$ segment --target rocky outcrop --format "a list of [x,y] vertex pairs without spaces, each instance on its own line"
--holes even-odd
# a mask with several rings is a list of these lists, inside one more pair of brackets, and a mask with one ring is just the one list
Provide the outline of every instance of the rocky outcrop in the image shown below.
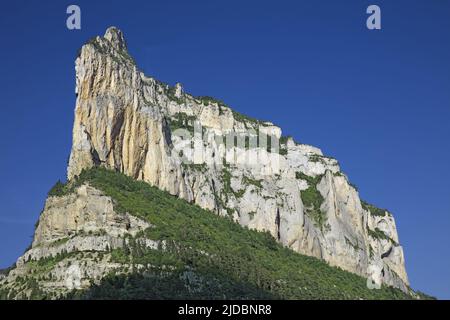
[[55,197],[51,196],[47,199],[43,213],[40,217],[35,233],[32,245],[34,248],[82,234],[88,235],[95,234],[102,234],[112,237],[122,237],[126,234],[134,235],[138,232],[149,227],[149,225],[128,214],[122,215],[115,214],[112,201],[109,197],[104,196],[101,192],[87,185],[84,185],[76,189],[76,192],[63,197]]
[[[402,248],[399,244],[395,223],[390,213],[362,203],[356,190],[341,171],[336,160],[325,156],[315,147],[297,143],[291,138],[283,137],[281,129],[268,122],[262,122],[239,114],[221,102],[208,97],[195,97],[185,92],[180,84],[171,87],[143,74],[129,55],[122,33],[112,26],[103,37],[97,37],[82,47],[80,54],[76,61],[76,89],[77,97],[73,135],[73,143],[68,170],[69,180],[86,168],[99,165],[117,170],[136,179],[142,180],[218,214],[232,217],[236,222],[254,229],[268,231],[284,245],[298,252],[324,259],[331,264],[364,276],[371,276],[374,269],[379,270],[383,282],[406,290],[408,283]],[[47,240],[45,229],[54,229],[54,222],[63,233],[71,228],[82,228],[72,221],[69,225],[59,224],[56,220],[41,223],[35,244]],[[225,146],[227,139],[236,139],[238,143]],[[270,141],[271,147],[261,146],[264,139]],[[239,145],[240,136],[250,137]],[[252,148],[252,141],[258,141],[259,145]]]
[[[129,214],[120,214],[115,212],[112,199],[89,185],[83,184],[72,193],[59,197],[49,197],[41,214],[31,247],[17,260],[16,265],[7,275],[0,279],[0,288],[9,291],[12,298],[19,299],[26,299],[33,298],[32,288],[28,286],[34,282],[37,290],[55,298],[61,297],[75,289],[84,289],[98,282],[111,272],[117,274],[128,272],[131,266],[111,261],[111,250],[124,247],[134,236],[152,226],[148,223]],[[147,239],[141,241],[143,246],[153,249],[159,248],[160,244],[155,241]]]

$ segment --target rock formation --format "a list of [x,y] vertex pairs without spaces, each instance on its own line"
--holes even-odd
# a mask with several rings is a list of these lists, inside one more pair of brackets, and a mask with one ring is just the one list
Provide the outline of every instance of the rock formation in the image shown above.
[[[324,259],[333,265],[366,276],[370,265],[382,266],[384,283],[402,287],[408,284],[402,248],[399,244],[395,223],[391,214],[385,211],[377,212],[362,204],[357,192],[340,169],[336,160],[324,156],[319,149],[306,145],[298,144],[291,138],[283,139],[279,128],[270,123],[262,122],[240,115],[219,101],[203,97],[197,98],[185,93],[180,84],[171,87],[143,74],[129,56],[123,35],[117,28],[108,28],[104,37],[98,37],[83,47],[76,61],[77,97],[72,149],[68,171],[69,180],[84,168],[99,165],[118,170],[136,179],[140,179],[187,200],[223,215],[232,215],[234,220],[251,228],[268,231],[282,243],[296,251]],[[214,137],[224,137],[231,133],[245,134],[250,130],[267,133],[282,143],[280,149],[286,151],[275,154],[263,148],[226,150]],[[192,143],[204,145],[201,155],[185,154],[181,158],[172,150],[183,143],[182,138],[171,134],[180,127],[192,128],[199,123],[202,127],[203,137],[191,136]],[[319,208],[308,208],[302,200],[302,192],[309,193],[322,200]],[[254,163],[238,160],[254,158]],[[192,162],[186,165],[186,159]]]
[[[335,159],[324,156],[318,148],[298,143],[292,138],[283,136],[280,128],[269,122],[258,121],[236,112],[222,102],[209,97],[195,97],[185,92],[180,83],[172,87],[142,73],[128,53],[127,46],[121,31],[111,26],[102,37],[96,37],[83,46],[76,60],[76,103],[73,142],[68,169],[68,180],[72,179],[88,168],[98,166],[116,170],[138,180],[142,180],[183,199],[256,230],[267,231],[283,245],[297,252],[319,258],[343,269],[407,291],[408,281],[394,219],[390,213],[363,202]],[[145,229],[145,222],[127,215],[114,213],[110,199],[89,186],[81,186],[74,195],[48,199],[33,241],[33,247],[17,261],[17,268],[10,273],[9,278],[14,279],[28,270],[23,261],[55,255],[61,251],[74,252],[121,245],[120,237]],[[87,264],[80,266],[74,259],[72,266],[61,265],[60,279],[66,278],[66,290],[81,286],[79,273],[90,273],[94,279],[115,266],[92,262],[102,258],[94,254]],[[226,142],[230,136],[233,145]],[[65,239],[63,243],[58,243],[58,239]]]

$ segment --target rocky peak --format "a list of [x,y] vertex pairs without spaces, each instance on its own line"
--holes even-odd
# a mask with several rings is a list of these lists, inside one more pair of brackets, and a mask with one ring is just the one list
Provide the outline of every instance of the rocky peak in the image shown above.
[[113,26],[107,29],[105,33],[104,38],[108,40],[115,49],[120,50],[127,50],[127,46],[122,31],[117,28]]
[[180,97],[184,94],[184,90],[183,87],[181,83],[176,83],[175,88],[175,92],[174,94],[176,98],[182,98]]

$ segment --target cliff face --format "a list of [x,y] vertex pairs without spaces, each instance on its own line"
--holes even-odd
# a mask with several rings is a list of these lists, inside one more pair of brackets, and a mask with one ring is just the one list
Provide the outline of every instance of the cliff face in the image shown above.
[[[221,288],[223,279],[215,275],[203,274],[192,265],[192,258],[208,257],[207,263],[218,263],[209,270],[222,270],[227,257],[236,255],[235,248],[249,239],[261,239],[254,245],[247,243],[240,263],[247,263],[252,251],[257,250],[253,263],[266,253],[262,234],[239,236],[227,245],[227,254],[222,254],[222,244],[237,225],[220,218],[215,232],[222,232],[220,239],[201,249],[184,245],[183,240],[203,246],[213,229],[204,230],[200,237],[196,232],[213,221],[203,215],[214,217],[211,212],[201,211],[196,205],[251,229],[266,231],[282,245],[300,253],[321,259],[332,265],[373,280],[377,284],[394,286],[415,297],[410,289],[394,219],[390,213],[360,200],[358,193],[341,171],[337,160],[324,156],[318,148],[298,143],[291,138],[283,137],[281,129],[271,123],[256,120],[234,111],[223,103],[209,97],[194,97],[184,92],[180,84],[171,87],[145,75],[139,71],[129,54],[122,33],[112,26],[103,37],[96,37],[83,46],[76,61],[76,102],[73,142],[68,169],[68,184],[56,186],[50,193],[38,223],[32,245],[10,270],[0,274],[0,298],[64,297],[75,289],[86,290],[109,275],[130,275],[142,269],[165,280],[169,270],[178,270],[171,279],[188,291],[177,297],[169,290],[167,298],[211,297],[212,292],[206,291],[196,296],[190,286],[193,277],[208,279]],[[392,298],[390,290],[369,290],[359,277],[327,267],[324,283],[315,280],[319,276],[310,270],[310,264],[297,255],[287,262],[284,252],[273,255],[280,265],[292,263],[281,281],[278,274],[267,277],[268,288],[240,297],[228,292],[230,298],[265,297],[267,291],[285,298]],[[127,175],[122,178],[104,173],[102,188],[94,187],[93,180],[79,178],[91,167],[104,167]],[[263,281],[252,270],[258,267],[251,263],[246,270],[225,268],[231,278],[241,276],[258,287]],[[356,291],[346,292],[340,277],[355,282]],[[297,267],[304,278],[296,278],[289,290],[283,291]],[[157,193],[141,186],[136,180],[145,181],[159,189]],[[163,190],[189,202],[172,203],[174,198],[159,190]],[[304,290],[319,283],[323,286],[314,293]],[[270,274],[271,261],[265,261],[263,274]],[[181,211],[183,216],[174,222],[173,212]],[[194,230],[179,231],[193,225]],[[152,298],[161,298],[156,290]],[[251,231],[240,229],[241,235]],[[172,249],[167,243],[173,241]]]
[[[141,73],[129,55],[122,33],[115,28],[109,28],[104,37],[97,37],[84,46],[76,62],[76,89],[77,97],[73,135],[73,145],[68,168],[68,178],[72,179],[84,169],[99,166],[114,169],[138,180],[142,180],[218,214],[231,217],[235,221],[250,228],[267,231],[282,244],[300,253],[317,257],[351,272],[406,290],[408,283],[402,247],[400,246],[394,219],[389,212],[374,207],[361,201],[358,193],[341,171],[336,160],[325,156],[315,147],[297,143],[291,138],[282,137],[281,129],[271,123],[258,121],[237,113],[221,102],[208,97],[194,97],[185,93],[180,84],[171,87]],[[250,131],[260,143],[266,133],[273,149],[264,147],[248,148],[249,142],[231,147],[223,143],[229,135],[246,136]]]

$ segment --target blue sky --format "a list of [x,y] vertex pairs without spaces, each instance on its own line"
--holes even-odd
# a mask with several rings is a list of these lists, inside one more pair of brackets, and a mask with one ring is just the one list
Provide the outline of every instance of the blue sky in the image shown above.
[[[450,174],[449,169],[450,155],[450,1],[363,1],[359,0],[333,1],[190,1],[74,1],[82,10],[82,30],[72,32],[66,28],[66,7],[73,2],[59,1],[18,1],[4,2],[0,11],[1,118],[0,137],[0,268],[10,266],[30,243],[35,223],[43,207],[47,192],[56,181],[65,177],[66,164],[70,149],[74,105],[74,60],[78,48],[91,37],[102,34],[110,24],[120,27],[127,38],[130,52],[145,73],[168,83],[182,82],[189,93],[217,97],[242,113],[278,124],[298,141],[319,146],[326,154],[338,158],[343,169],[358,187],[362,198],[394,213],[405,253],[407,269],[412,287],[441,298],[450,298]],[[382,11],[382,30],[370,31],[365,27],[366,9],[369,4],[378,4]]]

